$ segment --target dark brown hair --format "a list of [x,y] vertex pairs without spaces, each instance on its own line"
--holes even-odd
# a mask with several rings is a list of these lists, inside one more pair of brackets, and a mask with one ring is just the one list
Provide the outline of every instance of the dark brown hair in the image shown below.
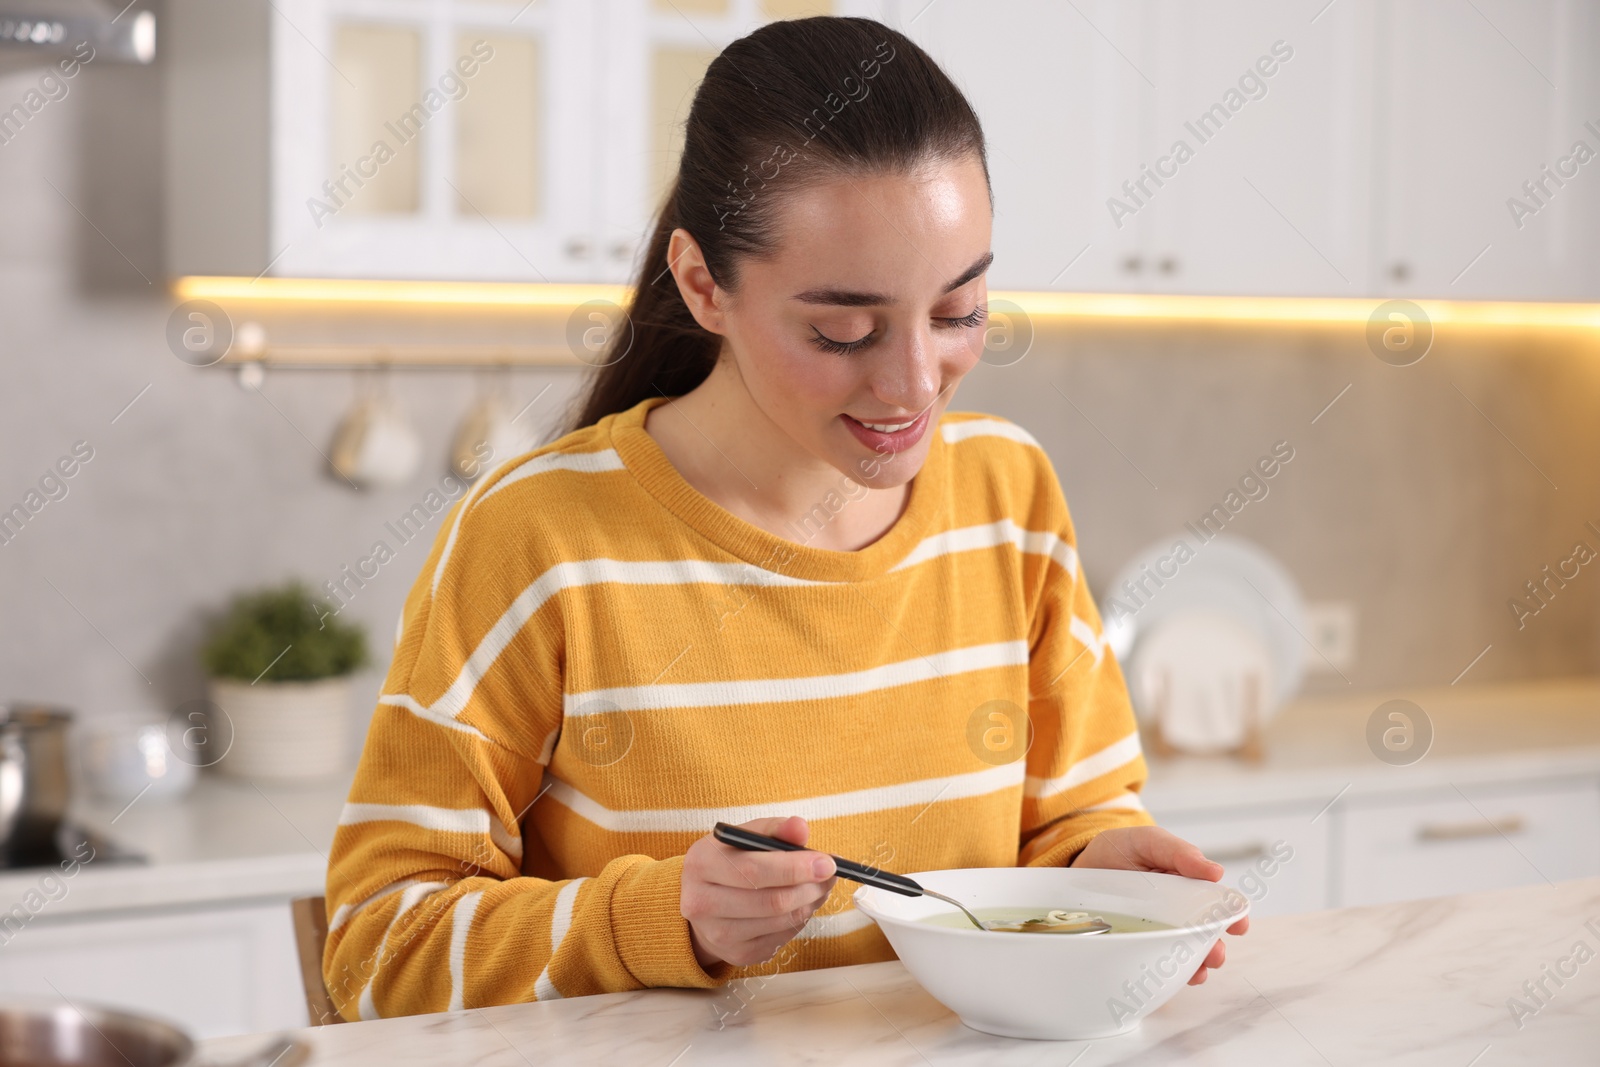
[[981,125],[965,97],[930,56],[903,34],[868,18],[815,17],[773,22],[728,45],[709,66],[691,104],[677,176],[659,212],[626,310],[633,330],[616,330],[578,410],[573,428],[586,427],[655,395],[677,397],[697,387],[711,373],[722,339],[696,324],[667,265],[669,237],[679,226],[694,236],[715,282],[728,292],[736,288],[738,259],[770,252],[775,240],[775,199],[817,174],[909,171],[926,162],[975,156],[988,173]]

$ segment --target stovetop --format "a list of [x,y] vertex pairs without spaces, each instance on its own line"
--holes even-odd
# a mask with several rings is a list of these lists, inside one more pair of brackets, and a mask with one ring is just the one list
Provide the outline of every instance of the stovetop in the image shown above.
[[74,823],[62,824],[53,841],[45,845],[30,848],[0,849],[0,872],[56,867],[66,871],[74,864],[143,864],[148,861],[144,855],[120,846],[106,838]]

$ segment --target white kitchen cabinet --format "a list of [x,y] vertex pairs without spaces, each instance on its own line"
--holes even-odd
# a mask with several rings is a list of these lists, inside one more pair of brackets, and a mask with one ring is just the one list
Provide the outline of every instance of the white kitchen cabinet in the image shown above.
[[967,96],[984,126],[995,205],[993,248],[996,257],[988,279],[992,288],[1127,291],[1143,286],[1141,229],[1138,217],[1118,228],[1106,210],[1106,200],[1149,154],[1143,127],[1150,88],[1141,72],[1143,43],[1148,39],[1148,4],[1141,0],[1089,0],[1073,5],[1051,0],[1019,0],[1001,5],[968,0],[944,0],[904,15],[899,27],[938,61]]
[[[1600,299],[1600,109],[1600,7],[1585,0],[1344,1],[1309,10],[1264,0],[1007,0],[936,0],[241,0],[169,0],[161,45],[167,71],[168,249],[171,273],[615,282],[629,279],[680,152],[683,119],[706,63],[729,42],[773,18],[816,13],[879,17],[926,47],[965,91],[985,125],[995,195],[994,288],[1269,295],[1405,295],[1513,299]],[[1598,155],[1580,165],[1572,158],[1577,141]],[[1513,197],[1539,210],[1514,219]],[[1525,182],[1543,182],[1545,194],[1532,200]]]
[[[954,74],[983,118],[990,141],[996,200],[994,285],[1002,288],[1258,295],[1423,295],[1463,299],[1600,300],[1600,174],[1600,63],[1600,8],[1583,0],[1342,2],[1303,8],[1262,0],[987,4],[979,0],[939,0],[906,29]],[[1551,191],[1536,214],[1515,222],[1507,203],[1529,180],[1545,180]],[[1272,76],[1240,86],[1263,56]],[[1598,155],[1580,166],[1572,158],[1579,140]],[[1540,174],[1545,164],[1567,175],[1559,188]]]
[[[1223,809],[1152,810],[1159,824],[1193,843],[1226,867],[1225,881],[1253,898],[1252,914],[1262,916],[1442,896],[1600,875],[1600,779],[1583,776],[1534,781],[1464,782],[1456,787],[1341,797],[1335,804],[1253,804]],[[1284,845],[1293,853],[1285,860]]]
[[595,73],[589,56],[596,47],[595,6],[580,0],[540,0],[525,7],[501,0],[171,0],[164,26],[163,52],[168,68],[168,265],[174,274],[469,278],[563,281],[588,277],[596,210],[589,166],[597,128],[589,101]]
[[881,14],[882,4],[862,0],[270,0],[171,0],[162,47],[168,66],[168,247],[170,273],[535,281],[625,281],[678,158],[682,122],[704,68],[724,45],[772,19],[812,13]]
[[1585,779],[1508,788],[1469,786],[1417,797],[1352,801],[1340,815],[1342,843],[1336,906],[1344,906],[1448,895],[1600,875],[1600,782]]
[[[1587,120],[1600,127],[1600,109],[1594,108],[1595,58],[1600,45],[1600,12],[1586,0],[1482,0],[1467,8],[1451,0],[1412,0],[1381,6],[1377,19],[1379,98],[1373,269],[1384,292],[1457,298],[1600,299],[1600,273],[1593,235],[1600,220],[1600,160],[1563,163],[1579,140],[1600,154],[1600,134],[1584,127]],[[1512,212],[1513,198],[1539,210],[1530,216]],[[1546,178],[1545,167],[1570,169],[1566,177]],[[1524,183],[1543,181],[1545,188],[1530,195]]]
[[1188,0],[1125,0],[1069,5],[1043,1],[995,6],[972,0],[940,0],[906,29],[949,70],[977,108],[988,136],[996,202],[994,287],[1090,291],[1354,295],[1366,285],[1370,84],[1361,75],[1371,64],[1372,3],[1342,3],[1311,25],[1307,14],[1267,0],[1198,4]]
[[1151,290],[1168,292],[1356,296],[1366,290],[1368,191],[1370,82],[1360,75],[1372,65],[1373,4],[1359,0],[1333,5],[1311,24],[1309,11],[1270,0],[1199,4],[1188,0],[1148,0],[1152,12],[1144,66],[1155,83],[1150,138],[1134,188],[1116,194],[1144,225],[1142,264]]
[[1201,848],[1208,857],[1225,866],[1224,883],[1236,887],[1251,900],[1251,915],[1259,917],[1317,910],[1331,906],[1330,891],[1332,864],[1331,819],[1314,806],[1289,806],[1273,812],[1238,811],[1157,817],[1159,824]]
[[286,900],[51,918],[47,909],[10,935],[0,952],[0,993],[114,1006],[158,1015],[177,1023],[199,1038],[307,1026],[308,1019],[301,985],[290,912]]

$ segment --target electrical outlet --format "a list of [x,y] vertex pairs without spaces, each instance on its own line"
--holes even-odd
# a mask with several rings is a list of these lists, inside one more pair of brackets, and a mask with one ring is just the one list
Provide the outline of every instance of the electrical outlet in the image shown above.
[[1312,672],[1346,671],[1352,668],[1356,659],[1357,613],[1355,605],[1347,601],[1309,603],[1305,606],[1308,625],[1307,637],[1316,650],[1307,657],[1307,669]]

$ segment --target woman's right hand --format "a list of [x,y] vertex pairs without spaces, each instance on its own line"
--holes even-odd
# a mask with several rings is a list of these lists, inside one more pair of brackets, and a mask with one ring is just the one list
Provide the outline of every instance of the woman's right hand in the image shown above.
[[[697,962],[705,969],[724,961],[737,967],[765,962],[798,933],[829,894],[836,880],[832,858],[817,852],[749,852],[722,843],[709,834],[695,842],[684,856],[680,910],[688,921]],[[762,818],[742,824],[743,828],[804,846],[809,830],[803,818]]]

